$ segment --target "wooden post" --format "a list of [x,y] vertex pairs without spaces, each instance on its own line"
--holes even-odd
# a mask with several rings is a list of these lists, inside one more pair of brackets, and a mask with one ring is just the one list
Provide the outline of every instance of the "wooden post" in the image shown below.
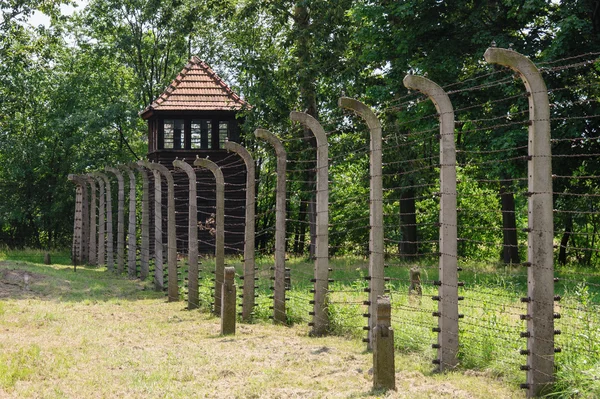
[[[167,253],[168,275],[168,302],[179,301],[179,291],[177,275],[177,254],[176,231],[175,206],[174,181],[171,172],[165,166],[158,163],[142,161],[137,162],[147,168],[160,173],[166,179],[167,185],[167,194],[168,198],[167,211]],[[160,223],[155,228],[159,229],[162,225],[162,221],[155,218],[155,223]],[[156,173],[155,175],[155,187],[156,185]],[[162,234],[162,228],[159,233]],[[160,190],[160,183],[158,187]]]
[[90,265],[98,265],[97,238],[98,231],[97,226],[97,196],[96,181],[92,175],[88,174],[87,176],[87,180],[90,185],[91,196],[89,213],[90,215],[90,226],[89,249],[89,253],[88,257]]
[[144,280],[149,276],[150,240],[150,214],[149,191],[149,179],[145,168],[135,163],[133,163],[129,166],[138,170],[142,177],[143,184],[142,203],[141,239],[140,258],[140,279]]
[[221,314],[221,294],[224,275],[224,178],[220,167],[210,160],[201,158],[196,158],[193,165],[208,169],[213,173],[216,183],[216,226],[215,249],[215,280],[214,303],[214,312],[217,316]]
[[457,245],[457,205],[456,182],[456,154],[454,134],[454,110],[449,98],[443,89],[435,83],[423,77],[411,75],[407,75],[404,79],[404,84],[407,88],[418,90],[427,95],[434,104],[439,115],[440,129],[440,222],[439,237],[440,247],[439,270],[439,298],[437,315],[438,319],[438,340],[437,344],[438,356],[434,361],[440,371],[455,367],[458,362],[457,356],[459,344],[458,339],[458,290]]
[[521,299],[527,303],[527,331],[522,335],[527,337],[527,364],[524,368],[527,372],[527,383],[522,385],[529,397],[536,397],[553,382],[554,364],[554,277],[553,250],[553,230],[550,113],[547,87],[538,69],[527,57],[508,49],[488,48],[483,56],[487,62],[506,66],[516,71],[524,83],[528,94],[530,122],[528,130],[528,150],[529,154],[528,169],[528,263],[528,297]]
[[235,273],[235,269],[232,267],[226,267],[224,270],[224,281],[222,285],[221,297],[222,301],[221,308],[221,335],[230,335],[235,334],[236,324],[236,289],[234,281]]
[[370,132],[370,223],[369,246],[369,301],[368,322],[369,331],[368,342],[368,349],[371,349],[371,339],[370,335],[375,325],[375,316],[377,298],[384,294],[385,285],[384,278],[384,238],[383,215],[383,194],[382,171],[382,128],[378,119],[372,110],[364,104],[351,98],[341,97],[338,102],[340,107],[352,110],[362,117],[368,125]]
[[317,120],[308,114],[293,111],[290,115],[290,120],[299,122],[311,130],[316,139],[317,147],[316,206],[316,230],[314,291],[314,304],[312,328],[311,334],[315,336],[325,335],[329,327],[329,318],[327,306],[328,288],[328,274],[329,270],[328,257],[328,163],[328,148],[327,137],[324,130]]
[[274,302],[274,313],[273,318],[275,323],[286,324],[285,293],[285,245],[286,223],[285,219],[286,215],[286,170],[287,154],[280,140],[269,131],[262,129],[256,129],[255,136],[266,141],[275,149],[277,158],[276,210],[275,255],[274,294],[273,298]]
[[198,252],[198,230],[197,207],[197,185],[195,169],[184,160],[176,160],[172,162],[175,168],[179,168],[185,171],[188,176],[189,182],[189,187],[188,191],[189,195],[188,226],[188,309],[195,309],[199,307],[198,281],[199,275]]
[[393,330],[391,327],[391,305],[389,297],[385,296],[381,296],[377,299],[376,316],[376,325],[373,329],[372,335],[373,339],[373,389],[390,389],[395,390],[395,368],[394,335]]
[[[242,321],[250,322],[255,303],[255,291],[254,287],[255,269],[255,165],[254,160],[249,152],[244,147],[237,143],[229,141],[226,141],[224,146],[226,150],[237,153],[243,160],[246,167],[246,193],[245,216],[244,255],[244,279],[242,301]],[[278,215],[276,210],[276,217]]]
[[111,167],[105,167],[105,170],[112,173],[117,177],[118,187],[117,232],[117,273],[122,274],[124,270],[125,256],[124,257],[125,241],[124,210],[125,206],[125,200],[124,181],[122,173],[118,169]]
[[137,255],[136,232],[136,181],[134,171],[127,165],[119,165],[118,167],[129,175],[129,213],[128,217],[129,221],[128,230],[128,246],[127,250],[128,256],[128,278],[136,278],[137,266]]

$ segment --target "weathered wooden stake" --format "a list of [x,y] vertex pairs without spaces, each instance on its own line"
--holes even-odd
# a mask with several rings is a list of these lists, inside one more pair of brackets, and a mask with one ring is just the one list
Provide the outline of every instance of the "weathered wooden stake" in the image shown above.
[[312,329],[311,334],[315,336],[325,335],[329,327],[329,317],[327,304],[329,263],[328,244],[328,148],[327,137],[324,130],[317,120],[308,114],[293,111],[290,115],[290,120],[299,122],[311,130],[316,139],[317,147],[316,208],[316,233],[314,283],[314,301]]
[[256,129],[255,136],[266,141],[275,149],[277,158],[276,210],[275,255],[274,290],[274,313],[273,318],[275,323],[286,324],[285,293],[285,243],[286,223],[285,219],[286,215],[286,170],[287,154],[280,140],[269,131],[262,129]]
[[391,327],[391,305],[389,297],[385,296],[381,296],[377,298],[376,317],[376,325],[373,329],[372,335],[373,339],[373,385],[374,389],[390,389],[395,390],[395,368],[394,335],[393,330]]
[[230,335],[235,334],[236,324],[236,287],[234,282],[235,272],[235,267],[226,267],[224,270],[224,281],[222,285],[221,296],[222,303],[221,306],[221,335]]
[[172,162],[175,168],[179,168],[185,171],[188,176],[189,184],[188,230],[188,309],[195,309],[199,307],[198,280],[199,273],[198,256],[198,230],[197,207],[197,185],[195,169],[184,160],[176,160]]
[[409,295],[415,295],[422,296],[421,275],[419,270],[415,268],[411,268],[409,272],[410,276],[410,284],[408,292]]
[[242,320],[248,322],[251,320],[255,302],[255,291],[254,287],[255,269],[255,165],[254,160],[246,148],[235,142],[226,141],[224,146],[226,150],[237,153],[243,160],[246,167],[246,193],[245,216],[244,255],[244,279],[242,301]]
[[527,303],[527,330],[525,334],[527,338],[527,383],[521,386],[526,389],[528,397],[536,397],[554,381],[554,287],[552,191],[550,113],[547,87],[538,69],[527,57],[508,49],[488,48],[483,56],[487,62],[507,66],[516,71],[524,83],[528,94],[530,122],[528,130],[528,150],[529,154],[528,169],[528,295],[525,299]]
[[105,170],[112,173],[116,176],[118,184],[117,221],[117,273],[121,275],[124,271],[125,255],[124,257],[125,245],[125,228],[124,221],[125,199],[124,181],[122,173],[118,169],[106,166]]
[[[374,112],[364,104],[351,98],[341,97],[338,102],[340,107],[352,110],[361,116],[366,122],[370,131],[370,224],[369,247],[369,289],[369,308],[368,315],[369,336],[375,325],[375,318],[376,304],[378,296],[383,295],[385,287],[384,276],[384,238],[383,215],[383,194],[382,171],[382,127]],[[368,336],[368,348],[371,349],[371,337]]]
[[208,169],[213,173],[216,183],[216,215],[215,258],[215,278],[214,301],[214,312],[217,316],[221,314],[221,294],[224,275],[224,179],[223,174],[219,166],[210,160],[201,158],[196,158],[193,165]]
[[404,79],[404,84],[407,88],[418,90],[427,95],[434,104],[439,115],[440,129],[440,217],[439,241],[440,239],[439,278],[438,327],[438,358],[434,360],[440,371],[455,367],[458,362],[457,356],[459,344],[458,337],[458,303],[457,226],[456,162],[456,154],[454,134],[454,110],[449,98],[443,89],[435,83],[423,77],[408,74]]

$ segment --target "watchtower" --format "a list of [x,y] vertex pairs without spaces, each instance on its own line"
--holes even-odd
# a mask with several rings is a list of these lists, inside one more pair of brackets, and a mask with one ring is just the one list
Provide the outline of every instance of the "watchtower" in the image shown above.
[[[239,157],[228,153],[223,147],[226,140],[240,142],[239,112],[251,107],[229,88],[225,83],[205,62],[194,56],[160,96],[140,113],[141,117],[148,122],[148,160],[162,164],[173,171],[172,161],[178,158],[192,164],[196,157],[208,158],[222,167],[225,181],[225,205],[226,209],[225,226],[225,241],[226,251],[231,253],[243,249],[243,243],[245,192],[245,168]],[[199,252],[210,253],[214,250],[214,237],[211,233],[210,223],[215,212],[215,186],[210,174],[205,171],[197,171],[198,189]],[[178,173],[174,175],[177,186],[176,194],[178,250],[185,252],[187,248],[187,176],[183,173]]]

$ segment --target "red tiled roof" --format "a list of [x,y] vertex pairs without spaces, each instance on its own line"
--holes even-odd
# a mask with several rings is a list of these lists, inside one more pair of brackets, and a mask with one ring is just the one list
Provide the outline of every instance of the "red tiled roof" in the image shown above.
[[233,92],[227,85],[205,62],[194,56],[167,88],[155,101],[142,111],[141,116],[152,110],[161,111],[179,111],[183,110],[202,111],[224,110],[235,111],[250,107],[250,105]]

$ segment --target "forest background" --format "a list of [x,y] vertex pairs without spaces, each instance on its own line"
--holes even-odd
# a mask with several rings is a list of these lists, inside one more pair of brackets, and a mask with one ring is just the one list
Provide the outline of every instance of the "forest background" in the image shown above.
[[[600,47],[600,1],[584,0],[391,1],[347,0],[328,1],[244,0],[92,0],[68,16],[61,13],[62,6],[76,3],[50,0],[0,0],[0,231],[0,244],[11,247],[68,248],[73,229],[74,187],[67,179],[68,173],[81,173],[144,157],[147,151],[145,123],[137,114],[167,87],[192,54],[204,60],[238,93],[254,107],[243,115],[246,146],[255,148],[250,132],[261,126],[285,137],[304,134],[291,128],[289,111],[302,110],[324,121],[329,129],[353,130],[345,125],[336,101],[343,94],[374,106],[388,134],[410,133],[411,128],[426,129],[423,123],[407,123],[416,117],[393,105],[407,92],[401,81],[409,70],[424,74],[442,86],[467,81],[481,75],[484,51],[493,42],[499,47],[510,47],[540,63],[596,52]],[[385,231],[397,244],[397,252],[408,256],[430,248],[410,244],[420,239],[435,238],[436,230],[417,232],[416,212],[432,206],[414,191],[420,180],[436,179],[431,175],[387,177],[389,185],[409,188],[395,191],[399,205],[397,231]],[[600,114],[597,101],[579,101],[599,97],[598,84],[581,85],[581,81],[597,82],[599,68],[594,65],[582,71],[552,75],[553,87],[577,87],[556,97],[560,102],[557,112],[571,116]],[[514,184],[524,172],[522,165],[510,162],[494,167],[469,172],[481,180],[475,190],[496,195],[504,215],[515,214]],[[526,142],[526,126],[507,126],[487,131],[476,140],[461,140],[461,128],[468,132],[469,124],[457,124],[458,148],[471,149],[517,148]],[[368,165],[347,156],[347,162],[337,162],[330,172],[350,177],[344,190],[337,190],[332,201],[343,204],[368,190]],[[600,175],[599,144],[595,139],[576,149],[580,157],[559,159],[553,166],[555,174]],[[310,252],[308,198],[287,209],[290,216],[288,250],[300,255]],[[332,242],[333,253],[364,253],[369,232],[350,226],[342,242]],[[427,158],[426,141],[387,156],[386,177],[402,171],[395,160]],[[519,262],[515,220],[505,220],[504,251],[490,255],[508,262]],[[564,228],[567,241],[575,226],[593,229],[592,241],[596,238],[597,215],[578,221],[575,213],[563,213],[555,221],[557,229]],[[593,119],[582,118],[553,134],[570,138],[599,136]],[[331,208],[330,220],[364,220],[369,210],[347,206]],[[347,134],[329,148],[331,158],[340,159],[356,146],[357,135]],[[556,251],[561,263],[575,260],[588,266],[595,264],[597,250],[582,254]],[[566,179],[553,191],[595,192],[598,187],[576,187],[577,182]],[[260,151],[256,162],[265,177],[273,167],[273,159]],[[555,208],[589,211],[590,203],[576,198]],[[296,178],[287,191],[308,195],[307,178]],[[49,16],[51,24],[31,26],[32,17],[37,11]],[[273,208],[274,195],[264,194],[257,206],[263,210]],[[256,221],[259,229],[274,224],[274,215],[262,212],[264,218]],[[265,235],[256,245],[268,249],[273,236]],[[265,194],[273,191],[267,178],[260,189]],[[453,99],[456,108],[468,96],[467,92]],[[512,95],[510,86],[497,93],[498,98]],[[472,240],[488,241],[482,229]],[[479,249],[462,246],[463,256]],[[579,246],[594,247],[593,241]],[[491,182],[481,187],[484,178]]]

